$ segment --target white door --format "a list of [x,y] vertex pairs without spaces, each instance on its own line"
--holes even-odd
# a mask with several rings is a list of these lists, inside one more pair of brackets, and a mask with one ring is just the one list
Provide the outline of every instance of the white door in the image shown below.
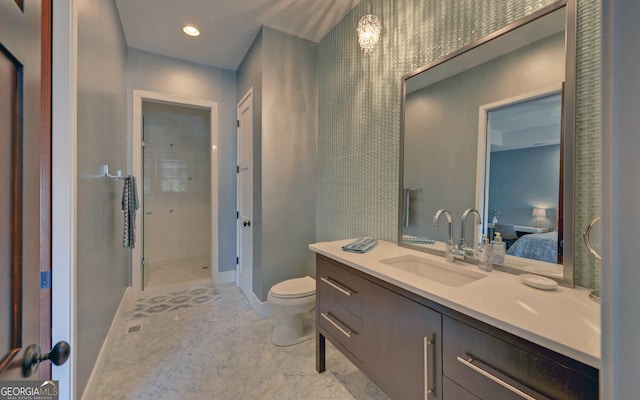
[[237,132],[237,258],[237,285],[248,299],[252,299],[252,238],[253,226],[252,222],[253,170],[253,124],[252,111],[253,105],[252,90],[250,90],[237,105],[237,119],[238,123]]

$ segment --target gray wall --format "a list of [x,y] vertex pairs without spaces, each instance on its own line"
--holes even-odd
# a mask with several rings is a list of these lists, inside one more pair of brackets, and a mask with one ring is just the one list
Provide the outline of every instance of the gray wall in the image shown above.
[[[404,187],[423,188],[412,209],[411,223],[405,233],[445,241],[447,237],[446,227],[432,228],[432,218],[438,209],[447,207],[458,222],[465,209],[475,207],[478,134],[478,111],[480,106],[527,93],[554,85],[560,86],[564,79],[564,34],[556,34],[519,50],[414,92],[407,96],[405,118]],[[470,222],[466,238],[473,233]],[[456,225],[455,235],[460,234]],[[529,68],[530,65],[537,65],[535,69]]]
[[[331,30],[319,44],[318,186],[317,241],[334,240],[367,235],[396,242],[398,233],[400,84],[402,76],[500,28],[553,1],[509,0],[454,0],[442,1],[408,0],[399,1],[371,0],[371,10],[383,20],[382,40],[371,54],[365,56],[358,45],[355,31],[359,18],[368,11],[369,2],[361,2]],[[599,210],[599,148],[600,128],[599,124],[600,46],[600,0],[577,0],[577,28],[576,115],[574,175],[574,231],[580,233]],[[599,283],[599,265],[584,246],[579,234],[574,236],[576,285],[595,288]]]
[[235,118],[236,99],[235,94],[235,73],[232,71],[205,66],[136,49],[130,48],[128,53],[127,78],[128,111],[129,119],[129,138],[132,137],[131,127],[132,95],[134,89],[150,91],[179,96],[215,101],[219,106],[219,155],[218,166],[219,170],[218,191],[219,200],[218,221],[219,249],[218,272],[231,271],[235,269],[236,244],[235,233],[235,145]]
[[603,3],[603,88],[602,191],[598,194],[602,199],[601,237],[608,239],[602,241],[602,347],[601,384],[600,399],[637,399],[640,386],[638,375],[640,364],[638,333],[640,329],[640,298],[638,294],[640,247],[635,242],[640,224],[638,205],[640,190],[638,183],[640,136],[640,114],[637,109],[640,102],[640,80],[637,73],[640,68],[640,27],[636,18],[640,13],[640,3],[636,1],[614,0]]
[[77,284],[76,313],[77,333],[74,351],[77,357],[76,393],[82,393],[87,383],[97,357],[128,283],[130,250],[122,247],[123,218],[120,208],[123,182],[100,177],[102,164],[108,164],[111,170],[127,169],[126,100],[126,44],[114,2],[81,0],[78,4],[77,136]]
[[500,222],[507,224],[536,226],[536,218],[531,216],[533,207],[541,207],[546,209],[547,217],[541,220],[541,226],[552,230],[556,228],[556,207],[558,207],[560,151],[560,145],[552,145],[532,148],[495,152],[491,152],[490,169],[491,180],[489,187],[489,195],[488,210],[497,209],[501,211]]
[[261,262],[262,248],[261,234],[262,222],[262,204],[261,200],[262,186],[261,172],[262,158],[262,119],[263,89],[262,85],[263,69],[263,30],[261,30],[243,59],[236,72],[237,77],[236,88],[236,97],[239,102],[251,88],[253,92],[253,185],[252,219],[253,233],[252,244],[253,248],[252,273],[252,286],[256,294],[261,293],[261,289],[255,290],[262,287],[263,273]]
[[307,247],[309,243],[315,242],[317,95],[317,44],[264,26],[238,69],[237,97],[242,97],[251,86],[254,90],[254,209],[253,220],[254,234],[253,291],[259,299],[264,301],[271,286],[279,281],[308,274],[315,275],[315,266],[313,258]]
[[312,42],[266,27],[263,30],[263,111],[262,126],[262,257],[263,279],[260,297],[264,300],[271,286],[280,281],[305,274],[314,275],[315,267],[314,259],[307,246],[315,241],[316,180],[317,84],[317,45]]

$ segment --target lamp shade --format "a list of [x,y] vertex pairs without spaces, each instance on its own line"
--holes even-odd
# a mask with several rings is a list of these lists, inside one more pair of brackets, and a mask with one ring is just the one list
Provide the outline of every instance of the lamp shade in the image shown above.
[[540,218],[546,218],[546,209],[540,208],[533,208],[532,215],[533,217]]

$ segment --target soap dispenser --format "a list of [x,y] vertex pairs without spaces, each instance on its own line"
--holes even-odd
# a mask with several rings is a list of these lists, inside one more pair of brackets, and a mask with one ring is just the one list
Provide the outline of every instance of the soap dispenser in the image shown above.
[[506,250],[506,243],[502,241],[501,235],[498,231],[495,235],[494,241],[492,245],[493,263],[496,264],[504,265]]
[[492,248],[488,238],[487,238],[486,234],[482,234],[482,243],[480,244],[479,255],[479,262],[478,267],[482,270],[486,272],[490,272],[493,270],[492,259]]

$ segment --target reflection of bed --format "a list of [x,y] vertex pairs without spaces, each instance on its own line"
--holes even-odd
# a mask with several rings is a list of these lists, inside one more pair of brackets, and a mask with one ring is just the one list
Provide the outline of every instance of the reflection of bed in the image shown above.
[[557,231],[538,234],[529,234],[521,237],[507,250],[507,254],[510,255],[554,263],[557,263],[557,254],[558,246]]

